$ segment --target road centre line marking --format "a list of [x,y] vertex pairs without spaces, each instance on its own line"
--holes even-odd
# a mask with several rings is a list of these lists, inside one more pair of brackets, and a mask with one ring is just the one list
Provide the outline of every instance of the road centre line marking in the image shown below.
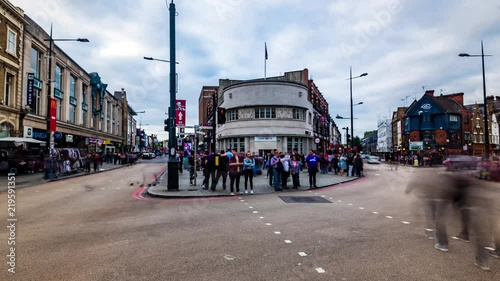
[[265,218],[261,216],[260,218],[259,216],[259,219],[263,219]]
[[386,216],[386,218],[390,219],[394,218],[391,216]]
[[253,209],[253,206],[249,206],[250,209]]
[[339,203],[343,202],[341,201],[343,200],[338,200]]
[[266,223],[267,226],[271,226],[273,224],[269,223]]
[[484,249],[491,251],[495,251],[495,249],[491,247],[484,247]]
[[258,211],[253,211],[254,214],[258,213]]
[[282,233],[278,231],[275,231],[274,234],[279,235]]
[[301,256],[306,256],[308,255],[304,252],[299,252],[297,253]]
[[359,207],[359,209],[363,210],[365,208],[363,207]]
[[285,243],[290,244],[293,242],[290,240],[284,240]]
[[374,212],[371,213],[375,214],[380,214],[378,212],[374,211]]
[[350,203],[347,205],[351,206],[354,204]]
[[411,222],[403,221],[401,222],[404,224],[405,224],[409,225],[410,223]]

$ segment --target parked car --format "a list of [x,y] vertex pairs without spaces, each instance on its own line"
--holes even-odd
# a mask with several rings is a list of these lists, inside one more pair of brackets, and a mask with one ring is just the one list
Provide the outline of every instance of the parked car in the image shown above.
[[378,156],[374,156],[370,155],[367,159],[367,163],[370,164],[380,164],[380,161]]
[[465,169],[477,169],[479,162],[480,162],[478,158],[472,156],[462,155],[450,155],[447,159],[443,161],[443,163],[447,168],[448,170]]
[[143,152],[142,155],[142,159],[152,159],[156,157],[157,156],[153,153],[149,152]]

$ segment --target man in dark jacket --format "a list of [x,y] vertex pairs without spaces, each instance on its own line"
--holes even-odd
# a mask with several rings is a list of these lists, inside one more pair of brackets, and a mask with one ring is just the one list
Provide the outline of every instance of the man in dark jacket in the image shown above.
[[229,168],[229,159],[228,155],[225,151],[221,150],[220,154],[215,157],[219,157],[218,161],[216,161],[216,169],[217,173],[215,178],[212,182],[212,188],[211,186],[212,191],[215,191],[217,185],[220,177],[222,177],[222,186],[223,190],[226,190],[226,184]]

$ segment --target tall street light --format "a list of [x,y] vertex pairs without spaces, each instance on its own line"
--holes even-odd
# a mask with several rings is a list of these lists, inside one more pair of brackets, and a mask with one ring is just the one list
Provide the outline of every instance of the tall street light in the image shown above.
[[484,55],[483,42],[481,39],[481,55],[472,55],[465,53],[460,53],[459,56],[462,57],[481,57],[482,61],[482,67],[483,89],[483,105],[485,125],[484,124],[485,132],[485,141],[486,153],[485,155],[488,160],[489,158],[489,149],[490,149],[488,121],[489,118],[487,104],[486,87],[485,76],[485,72],[484,57],[487,56],[493,56],[491,55]]
[[[50,156],[50,149],[53,148],[53,133],[50,128],[51,118],[50,113],[51,109],[52,89],[52,69],[53,41],[69,41],[84,42],[88,44],[89,40],[85,38],[69,39],[54,39],[52,36],[52,23],[51,25],[50,34],[48,39],[44,39],[44,41],[49,41],[49,56],[48,60],[49,60],[48,70],[47,93],[47,125],[46,123],[47,137],[46,146]],[[56,118],[55,116],[52,118]]]
[[172,0],[170,1],[169,8],[169,18],[170,26],[169,30],[170,34],[170,60],[157,59],[150,57],[142,57],[146,60],[152,60],[170,63],[170,75],[169,73],[170,85],[169,89],[170,95],[170,105],[168,113],[169,141],[168,140],[169,156],[167,174],[168,179],[167,182],[167,191],[179,191],[179,181],[178,166],[179,162],[175,156],[176,154],[176,137],[175,139],[176,131],[175,113],[176,99],[176,65],[179,62],[176,62],[175,41],[175,20],[176,12],[175,5]]
[[347,79],[345,79],[350,81],[350,103],[351,129],[351,135],[352,133],[353,137],[351,137],[351,147],[353,147],[354,134],[353,125],[353,108],[352,89],[352,80],[354,79],[363,77],[368,75],[368,73],[364,73],[358,76],[354,77],[352,77],[352,67],[350,67],[350,77]]

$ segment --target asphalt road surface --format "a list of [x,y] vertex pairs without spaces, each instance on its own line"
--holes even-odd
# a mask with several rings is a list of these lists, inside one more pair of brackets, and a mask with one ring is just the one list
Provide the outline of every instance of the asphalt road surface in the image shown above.
[[[450,240],[450,252],[445,253],[434,250],[434,242],[424,237],[424,221],[415,197],[404,193],[409,177],[418,176],[423,170],[405,167],[393,172],[385,165],[366,165],[366,178],[346,184],[310,192],[285,192],[220,199],[190,199],[164,200],[137,196],[139,186],[152,181],[155,175],[165,168],[162,159],[157,159],[122,169],[21,189],[16,193],[15,274],[8,271],[9,239],[13,231],[8,231],[7,194],[0,195],[0,248],[1,252],[0,280],[444,280],[500,280],[500,260],[490,259],[491,272],[485,272],[473,265],[474,257],[473,244]],[[286,203],[278,196],[317,196],[331,203]],[[453,216],[448,224],[450,236],[458,234],[459,222]]]

